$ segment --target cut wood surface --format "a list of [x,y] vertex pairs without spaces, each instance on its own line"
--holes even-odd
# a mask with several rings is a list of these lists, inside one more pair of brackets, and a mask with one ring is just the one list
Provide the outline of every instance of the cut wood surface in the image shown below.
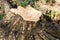
[[30,6],[28,6],[25,8],[24,8],[20,6],[16,9],[11,9],[10,11],[13,13],[18,14],[23,17],[24,20],[29,21],[35,21],[35,22],[39,20],[39,17],[43,14],[41,12],[33,8],[29,5]]

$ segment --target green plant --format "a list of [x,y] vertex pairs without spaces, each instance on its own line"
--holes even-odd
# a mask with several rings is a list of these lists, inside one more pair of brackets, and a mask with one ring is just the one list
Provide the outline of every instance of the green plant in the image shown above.
[[52,6],[55,2],[55,0],[46,0],[46,4],[47,3]]
[[53,19],[55,15],[55,11],[49,10],[47,10],[46,13],[46,15],[52,19],[52,17]]
[[26,7],[27,5],[31,5],[31,6],[37,1],[39,0],[16,0],[18,6]]
[[40,9],[40,5],[36,3],[33,5],[33,9],[34,7],[37,11],[38,10]]

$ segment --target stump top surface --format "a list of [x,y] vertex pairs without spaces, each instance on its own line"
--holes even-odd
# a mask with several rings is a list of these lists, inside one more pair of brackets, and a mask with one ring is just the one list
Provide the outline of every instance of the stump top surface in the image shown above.
[[40,17],[42,13],[40,11],[36,10],[30,6],[28,6],[25,8],[24,8],[20,6],[16,9],[11,9],[10,11],[16,14],[18,14],[23,17],[24,20],[29,21],[35,21],[35,22],[39,20],[39,16]]

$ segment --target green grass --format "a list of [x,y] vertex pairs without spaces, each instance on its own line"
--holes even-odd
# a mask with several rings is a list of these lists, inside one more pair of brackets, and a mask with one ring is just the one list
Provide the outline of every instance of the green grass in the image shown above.
[[35,5],[33,4],[39,0],[16,0],[18,6],[26,7],[28,5]]

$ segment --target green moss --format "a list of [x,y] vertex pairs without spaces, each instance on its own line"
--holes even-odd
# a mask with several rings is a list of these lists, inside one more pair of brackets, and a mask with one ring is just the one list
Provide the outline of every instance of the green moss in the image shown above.
[[4,14],[0,14],[0,20],[4,18],[2,17],[6,16]]

